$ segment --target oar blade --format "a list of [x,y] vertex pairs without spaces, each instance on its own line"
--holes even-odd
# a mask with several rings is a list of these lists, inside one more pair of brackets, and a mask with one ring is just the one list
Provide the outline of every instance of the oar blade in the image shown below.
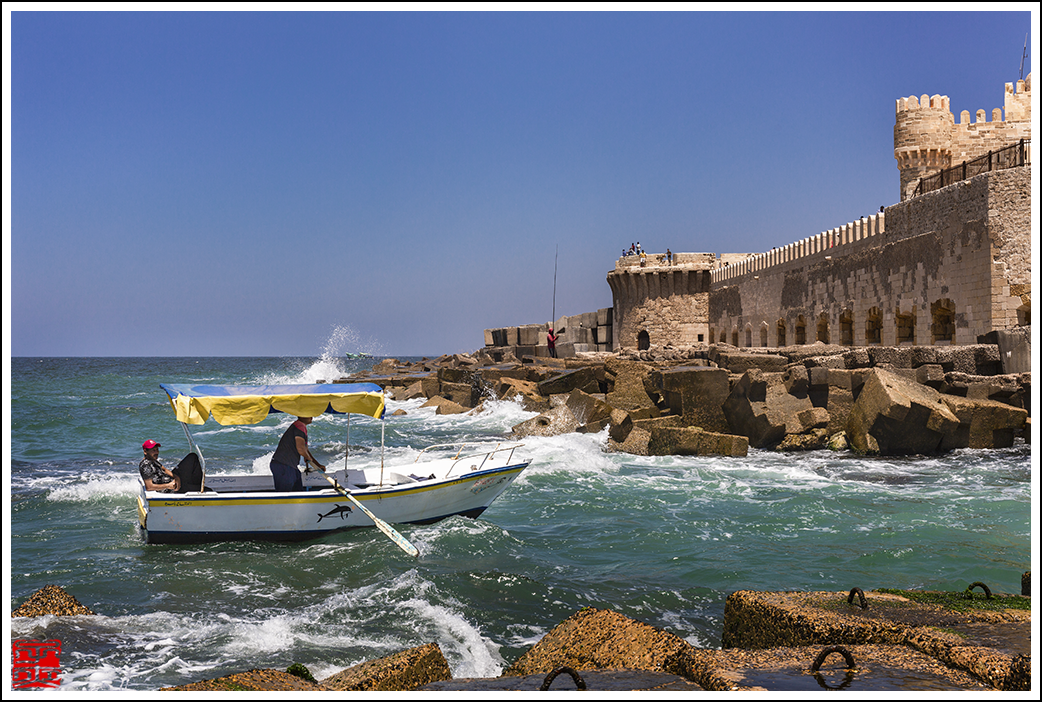
[[419,550],[394,528],[374,514],[345,489],[340,486],[331,476],[316,468],[330,484],[363,512],[368,517],[372,520],[375,526],[392,540],[401,549],[413,557],[419,557]]

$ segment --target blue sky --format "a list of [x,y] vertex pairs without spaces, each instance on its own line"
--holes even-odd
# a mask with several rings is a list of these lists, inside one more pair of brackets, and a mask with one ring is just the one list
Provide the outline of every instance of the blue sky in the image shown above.
[[5,325],[13,356],[320,356],[337,329],[350,331],[342,352],[362,349],[399,357],[473,351],[484,345],[482,329],[531,323],[612,306],[606,275],[622,249],[639,240],[648,251],[760,252],[844,224],[900,199],[892,135],[896,98],[927,93],[949,95],[953,111],[1002,108],[1004,83],[1016,81],[1028,32],[1027,76],[1037,18],[1018,4],[1003,12],[708,13],[704,12],[11,12],[5,4],[5,139]]

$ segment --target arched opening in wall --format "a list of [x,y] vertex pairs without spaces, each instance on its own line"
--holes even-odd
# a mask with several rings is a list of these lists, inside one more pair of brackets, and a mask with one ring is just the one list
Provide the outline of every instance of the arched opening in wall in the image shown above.
[[745,331],[745,347],[752,347],[752,332],[751,325],[747,325]]
[[915,312],[914,308],[907,314],[901,314],[899,309],[895,309],[896,345],[907,344],[915,345]]
[[650,349],[650,337],[649,333],[645,330],[641,330],[637,336],[637,344],[638,350],[646,350]]
[[782,347],[786,346],[786,324],[784,319],[779,319],[776,324],[777,330],[777,346]]
[[817,323],[817,333],[816,335],[817,341],[827,344],[829,343],[829,327],[828,314],[824,312],[819,315]]
[[731,335],[732,339],[732,345],[738,347],[739,345],[739,333],[737,329],[738,328],[734,328]]
[[851,310],[845,308],[840,315],[840,344],[851,347],[854,343],[854,327],[853,314]]
[[955,337],[955,305],[950,299],[944,298],[931,304],[931,343],[935,345],[946,345],[954,343]]
[[881,336],[883,320],[881,310],[877,307],[872,307],[867,314],[865,328],[865,341],[866,345],[876,345],[881,344]]
[[795,345],[806,345],[806,322],[804,316],[799,314],[795,327]]
[[710,345],[715,344],[715,328],[710,328],[709,331],[709,343]]
[[1031,322],[1031,310],[1030,303],[1026,303],[1017,308],[1017,326],[1030,326]]
[[760,338],[760,347],[768,347],[768,327],[766,323],[761,325],[759,334]]

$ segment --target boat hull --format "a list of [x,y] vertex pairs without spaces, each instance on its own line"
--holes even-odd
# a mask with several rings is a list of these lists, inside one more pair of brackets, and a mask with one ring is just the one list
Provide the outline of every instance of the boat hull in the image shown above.
[[[138,497],[139,524],[148,543],[194,543],[239,540],[297,541],[316,538],[340,531],[373,526],[373,521],[321,477],[312,475],[305,480],[306,492],[276,492],[272,489],[231,492],[221,489],[236,479],[219,476],[208,477],[206,483],[214,492],[175,494],[146,491],[142,482]],[[455,515],[477,518],[507,488],[529,464],[522,462],[470,471],[456,476],[416,480],[391,487],[371,486],[365,489],[349,489],[350,494],[380,519],[394,524],[430,524]],[[259,485],[271,484],[270,476],[249,476]],[[345,471],[332,474],[342,486],[347,484]]]

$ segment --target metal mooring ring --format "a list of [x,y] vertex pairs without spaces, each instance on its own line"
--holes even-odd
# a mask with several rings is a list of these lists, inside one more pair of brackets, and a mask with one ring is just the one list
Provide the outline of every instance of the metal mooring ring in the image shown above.
[[558,675],[563,672],[568,673],[572,678],[576,685],[577,690],[587,690],[585,681],[582,678],[575,670],[567,666],[563,666],[556,669],[546,676],[540,688],[540,692],[549,690],[551,684]]
[[854,668],[855,666],[853,658],[849,651],[844,646],[834,645],[825,648],[819,653],[811,667],[811,672],[817,672],[829,654],[834,653],[838,653],[842,654],[846,662],[848,668]]
[[973,588],[978,587],[978,586],[982,588],[985,594],[987,599],[992,599],[992,594],[988,586],[982,582],[977,581],[969,585],[966,591],[971,597]]
[[848,604],[852,604],[855,593],[858,595],[860,607],[863,609],[867,609],[867,602],[864,594],[860,587],[854,587],[850,592],[847,600]]

